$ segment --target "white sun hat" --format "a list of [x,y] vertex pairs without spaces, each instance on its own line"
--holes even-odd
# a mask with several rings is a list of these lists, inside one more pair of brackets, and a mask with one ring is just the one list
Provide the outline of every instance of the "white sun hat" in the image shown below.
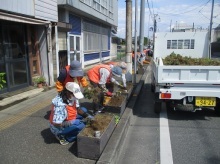
[[84,96],[82,93],[78,84],[74,82],[67,82],[65,86],[65,87],[68,91],[72,92],[77,99],[81,99],[85,97]]

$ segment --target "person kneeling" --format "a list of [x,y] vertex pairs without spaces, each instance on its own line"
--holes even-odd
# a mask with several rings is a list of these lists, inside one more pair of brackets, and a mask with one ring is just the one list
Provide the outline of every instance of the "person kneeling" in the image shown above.
[[52,100],[52,107],[50,117],[50,129],[51,131],[59,141],[61,145],[65,145],[76,140],[77,134],[85,127],[85,123],[83,120],[83,118],[93,119],[93,116],[92,116],[87,113],[87,109],[83,107],[80,107],[79,103],[79,99],[85,98],[84,97],[82,93],[78,84],[74,82],[67,82],[63,91]]

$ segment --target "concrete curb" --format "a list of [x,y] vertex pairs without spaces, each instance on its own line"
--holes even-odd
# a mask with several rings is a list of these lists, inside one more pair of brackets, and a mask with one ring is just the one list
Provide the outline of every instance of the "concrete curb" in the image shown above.
[[102,154],[97,162],[97,164],[114,164],[117,162],[118,156],[120,152],[125,136],[127,133],[128,128],[130,124],[130,117],[131,117],[133,112],[132,111],[134,106],[136,102],[141,89],[144,83],[144,81],[146,77],[146,70],[143,76],[142,74],[142,76],[140,80],[132,94],[130,99],[124,112],[119,122],[111,136],[111,137],[106,146]]
[[35,89],[21,93],[7,98],[4,98],[4,99],[0,101],[0,107],[3,107],[13,103],[20,100],[30,98],[36,95],[37,95],[45,89],[42,88],[37,88]]

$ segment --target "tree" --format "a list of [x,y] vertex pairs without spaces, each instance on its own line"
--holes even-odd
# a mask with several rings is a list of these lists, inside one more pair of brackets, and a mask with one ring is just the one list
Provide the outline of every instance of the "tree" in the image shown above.
[[146,37],[144,37],[144,45],[148,45],[148,40],[150,40]]

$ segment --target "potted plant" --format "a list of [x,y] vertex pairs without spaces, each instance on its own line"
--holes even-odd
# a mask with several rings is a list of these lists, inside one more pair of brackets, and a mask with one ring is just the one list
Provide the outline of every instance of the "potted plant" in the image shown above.
[[40,89],[42,87],[46,80],[44,76],[39,76],[34,78],[33,77],[33,81]]
[[3,89],[6,84],[5,74],[7,73],[4,72],[0,72],[0,90]]

